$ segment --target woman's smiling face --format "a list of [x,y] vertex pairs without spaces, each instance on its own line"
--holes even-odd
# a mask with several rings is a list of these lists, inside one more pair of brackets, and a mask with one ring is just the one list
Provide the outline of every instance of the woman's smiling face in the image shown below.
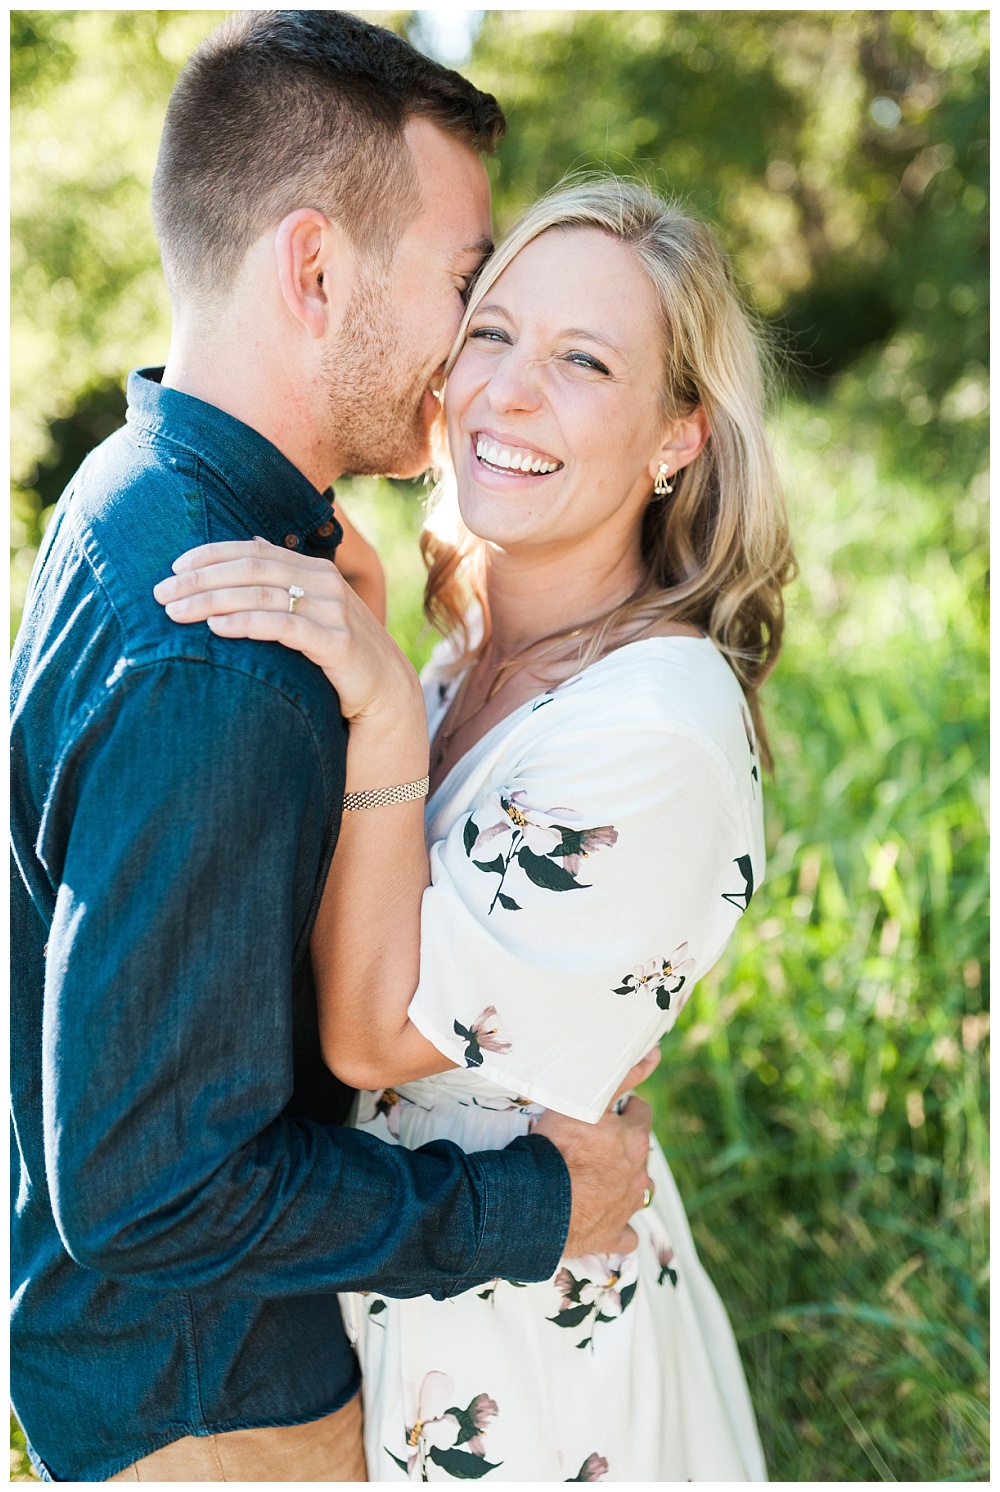
[[544,551],[588,540],[636,533],[649,496],[667,429],[662,410],[663,351],[661,321],[652,284],[630,248],[595,228],[556,228],[544,232],[521,251],[485,295],[469,321],[467,339],[447,382],[446,412],[462,517],[471,532],[503,549]]

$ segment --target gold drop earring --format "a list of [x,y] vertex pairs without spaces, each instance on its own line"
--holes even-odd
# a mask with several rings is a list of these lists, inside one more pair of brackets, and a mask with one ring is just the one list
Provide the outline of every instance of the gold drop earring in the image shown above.
[[658,499],[672,494],[675,485],[669,481],[670,473],[667,463],[661,461],[654,483],[654,494]]

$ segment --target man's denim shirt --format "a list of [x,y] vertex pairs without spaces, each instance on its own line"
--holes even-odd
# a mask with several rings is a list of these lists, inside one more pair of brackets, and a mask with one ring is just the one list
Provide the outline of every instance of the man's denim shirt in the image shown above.
[[158,370],[130,375],[128,423],[88,458],[58,505],[35,570],[14,664],[13,787],[13,1400],[40,1473],[49,1480],[102,1480],[174,1439],[254,1426],[300,1424],[338,1409],[358,1390],[358,1370],[342,1329],[335,1291],[352,1288],[442,1298],[493,1277],[540,1280],[555,1270],[569,1220],[569,1178],[556,1149],[538,1137],[520,1139],[503,1151],[466,1156],[444,1140],[412,1153],[341,1126],[351,1097],[322,1064],[308,941],[341,816],[346,736],[335,693],[312,662],[275,644],[216,638],[205,625],[176,626],[150,594],[181,552],[204,541],[261,536],[294,550],[331,556],[339,536],[330,501],[261,435],[210,405],[160,385]]

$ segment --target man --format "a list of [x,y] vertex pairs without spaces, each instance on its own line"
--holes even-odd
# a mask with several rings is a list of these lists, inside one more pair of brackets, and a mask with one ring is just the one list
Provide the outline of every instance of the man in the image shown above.
[[331,558],[339,537],[328,485],[345,470],[416,474],[426,463],[436,381],[461,316],[464,292],[489,246],[489,192],[479,153],[492,148],[504,127],[497,103],[388,33],[340,12],[243,12],[214,35],[183,71],[170,104],[154,186],[154,212],[176,324],[166,369],[130,375],[128,424],[87,459],[60,503],[38,563],[15,661],[13,1112],[20,1166],[14,1236],[14,1402],[42,1476],[57,1480],[363,1480],[357,1368],[339,1323],[338,1288],[443,1297],[498,1276],[537,1281],[552,1274],[562,1253],[619,1249],[644,1188],[648,1109],[637,1101],[591,1128],[553,1115],[504,1151],[466,1156],[443,1141],[412,1153],[340,1127],[350,1097],[321,1063],[308,940],[339,826],[344,780],[345,727],[323,674],[300,655],[267,644],[216,642],[205,628],[175,628],[150,594],[179,552],[209,539],[262,537]]

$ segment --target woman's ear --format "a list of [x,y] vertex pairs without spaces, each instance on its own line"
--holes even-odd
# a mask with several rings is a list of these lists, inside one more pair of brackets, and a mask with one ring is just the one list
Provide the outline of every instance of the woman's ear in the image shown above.
[[666,480],[691,463],[705,447],[711,435],[708,419],[703,407],[700,403],[689,415],[681,417],[671,423],[659,452],[650,464],[650,476],[654,481],[661,472],[661,466],[667,469],[661,473]]
[[276,265],[281,293],[289,312],[312,339],[322,339],[340,324],[350,296],[353,279],[353,256],[342,230],[316,209],[302,208],[287,215],[276,228],[274,242]]

